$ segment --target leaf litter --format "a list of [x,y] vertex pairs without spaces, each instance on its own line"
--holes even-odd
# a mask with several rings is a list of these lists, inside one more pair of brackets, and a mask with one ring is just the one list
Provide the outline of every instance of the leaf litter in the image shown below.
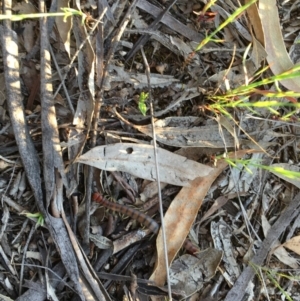
[[[253,282],[254,273],[253,264],[274,274],[279,287],[288,287],[273,271],[290,267],[293,278],[297,276],[299,248],[298,224],[299,196],[295,191],[299,186],[299,142],[297,125],[293,123],[298,113],[274,108],[284,116],[290,114],[291,120],[275,118],[269,109],[250,110],[233,108],[226,117],[210,110],[213,95],[221,95],[260,76],[260,70],[267,64],[275,75],[288,71],[298,62],[298,42],[299,24],[295,21],[299,8],[288,0],[276,6],[274,1],[259,1],[225,28],[199,52],[193,53],[197,45],[239,7],[238,1],[194,1],[161,3],[154,1],[104,1],[71,4],[67,1],[54,1],[47,11],[52,14],[69,5],[86,17],[74,16],[64,21],[62,17],[23,20],[13,24],[13,30],[6,24],[1,25],[0,110],[0,190],[2,202],[2,221],[0,235],[2,264],[1,298],[42,300],[48,297],[57,300],[67,300],[76,295],[81,299],[110,300],[125,294],[133,300],[155,299],[167,295],[165,285],[168,278],[174,300],[193,296],[194,300],[242,300],[246,291],[249,299],[278,296],[279,291],[264,286],[268,273],[260,274],[259,281]],[[153,138],[159,143],[157,154],[163,201],[165,242],[161,227],[157,236],[143,226],[143,218],[147,218],[147,224],[160,225]],[[4,13],[11,9],[15,15],[45,11],[42,3],[6,1]],[[94,184],[111,204],[108,208],[90,201]],[[298,92],[299,76],[279,82],[287,89]],[[266,95],[254,93],[246,97],[245,102],[270,100]],[[288,294],[297,301],[297,284],[290,281]],[[150,75],[146,73],[141,51],[142,46],[150,67]],[[142,93],[150,95],[143,103],[141,113],[139,100]],[[150,100],[154,103],[154,121],[151,125]],[[100,279],[103,271],[110,273],[112,279]],[[279,83],[262,89],[276,91]],[[165,250],[168,256],[169,278],[166,269]],[[121,275],[131,275],[125,285]],[[141,284],[141,278],[150,279],[145,286]],[[245,58],[245,52],[251,41],[251,48]],[[248,165],[236,160],[246,158]],[[221,156],[233,150],[233,155]],[[117,214],[112,208],[122,208]],[[138,214],[142,211],[137,220],[131,218]]]

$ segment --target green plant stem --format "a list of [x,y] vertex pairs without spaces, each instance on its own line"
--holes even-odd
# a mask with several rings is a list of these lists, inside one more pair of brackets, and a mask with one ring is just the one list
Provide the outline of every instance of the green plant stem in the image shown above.
[[257,1],[258,0],[251,0],[251,1],[247,3],[243,6],[239,8],[232,14],[214,31],[208,36],[199,44],[195,50],[195,52],[199,51],[203,47],[209,42],[210,42],[217,33],[230,23],[234,21],[236,17],[237,17],[249,7]]
[[61,17],[61,15],[65,19],[68,17],[75,15],[81,16],[83,18],[83,22],[85,18],[85,14],[82,12],[74,9],[68,8],[60,8],[64,11],[63,12],[47,13],[40,13],[28,14],[10,15],[6,15],[0,14],[0,20],[4,20],[19,21],[26,19],[40,18],[43,17]]

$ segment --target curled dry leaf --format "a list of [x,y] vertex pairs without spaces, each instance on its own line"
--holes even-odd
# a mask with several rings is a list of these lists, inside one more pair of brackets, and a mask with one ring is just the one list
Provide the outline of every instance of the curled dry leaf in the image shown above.
[[[154,154],[153,146],[139,144],[139,145],[128,143],[119,143],[111,145],[96,147],[79,157],[76,162],[83,163],[101,169],[111,171],[120,171],[127,172],[137,177],[153,181],[156,180],[156,176]],[[161,181],[167,183],[179,186],[188,186],[190,181],[200,176],[206,176],[213,170],[211,167],[189,160],[184,157],[159,148],[158,151],[158,162]]]
[[[249,20],[254,32],[255,37],[262,46],[264,46],[264,35],[262,26],[259,14],[258,9],[256,4],[254,4],[249,7],[246,12]],[[245,3],[247,3],[251,0],[246,0]]]
[[12,10],[18,13],[19,14],[33,14],[38,12],[36,8],[33,4],[28,1],[22,1],[13,6]]
[[261,66],[261,62],[267,57],[267,54],[265,49],[259,41],[254,37],[253,38],[253,42],[252,40],[253,46],[251,56],[251,58],[257,70]]
[[[65,18],[61,16],[62,17],[56,17],[55,19],[57,31],[58,31],[66,51],[70,56],[70,33],[72,26],[72,18]],[[71,1],[67,0],[58,0],[57,3],[57,11],[60,12],[62,8],[68,8],[70,7],[69,2]]]

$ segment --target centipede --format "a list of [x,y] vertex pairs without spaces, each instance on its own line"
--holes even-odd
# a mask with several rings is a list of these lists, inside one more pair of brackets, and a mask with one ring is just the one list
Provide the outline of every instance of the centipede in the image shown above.
[[159,227],[158,223],[150,217],[143,213],[133,208],[128,207],[124,205],[119,204],[110,202],[105,198],[98,192],[96,192],[92,194],[92,199],[95,203],[96,202],[113,211],[119,212],[136,220],[141,224],[142,224],[152,231],[155,235],[156,234],[158,233]]

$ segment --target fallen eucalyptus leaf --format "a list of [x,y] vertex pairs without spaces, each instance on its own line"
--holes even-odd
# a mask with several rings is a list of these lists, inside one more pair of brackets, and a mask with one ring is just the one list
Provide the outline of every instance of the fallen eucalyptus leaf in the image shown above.
[[[145,74],[139,73],[129,72],[125,71],[123,67],[119,67],[111,65],[110,64],[109,69],[110,75],[109,80],[110,81],[106,83],[105,89],[108,90],[111,88],[110,83],[113,82],[123,82],[128,83],[133,85],[135,89],[141,89],[148,86],[147,77]],[[177,79],[173,77],[175,76],[156,74],[152,73],[150,74],[151,80],[151,86],[156,87],[161,87],[170,86],[172,83],[180,81]]]
[[[235,140],[226,130],[220,130],[220,126],[215,122],[213,121],[209,124],[205,126],[195,126],[194,123],[197,122],[197,117],[188,116],[186,117],[169,117],[155,121],[155,123],[156,140],[167,145],[178,147],[199,147],[222,148],[224,147],[224,141],[226,141],[226,147],[235,147]],[[144,134],[152,137],[152,124],[143,126],[133,124],[129,122],[123,117],[115,111],[114,111],[120,119]]]
[[[285,44],[283,40],[280,24],[278,13],[278,9],[276,0],[260,0],[259,3],[259,12],[264,32],[265,40],[265,47],[267,54],[267,60],[273,73],[276,75],[280,74],[293,68],[294,65],[289,56],[287,52]],[[300,92],[300,82],[299,78],[293,78],[289,79],[280,81],[283,86],[292,91],[296,92]]]
[[[183,187],[172,202],[169,207],[164,217],[165,229],[167,240],[167,246],[168,260],[169,264],[172,262],[185,240],[193,224],[201,206],[203,200],[212,184],[222,171],[227,167],[228,163],[224,160],[219,160],[216,166],[208,176],[195,178],[191,183],[191,187]],[[160,230],[156,241],[157,247],[157,256],[156,265],[153,273],[149,279],[153,281],[158,285],[163,286],[166,279],[166,271],[164,253],[164,247],[161,230]],[[255,151],[253,150],[241,150],[232,155],[236,157],[240,158],[246,154]]]
[[[127,172],[137,177],[154,181],[156,180],[156,173],[153,146],[148,145],[125,143],[119,143],[115,144],[96,147],[79,157],[75,162],[83,163],[101,169],[111,171],[120,171]],[[188,159],[184,157],[165,150],[158,148],[158,162],[161,182],[163,182],[179,186],[190,186],[189,182],[197,177],[206,177],[213,169],[213,168]]]

